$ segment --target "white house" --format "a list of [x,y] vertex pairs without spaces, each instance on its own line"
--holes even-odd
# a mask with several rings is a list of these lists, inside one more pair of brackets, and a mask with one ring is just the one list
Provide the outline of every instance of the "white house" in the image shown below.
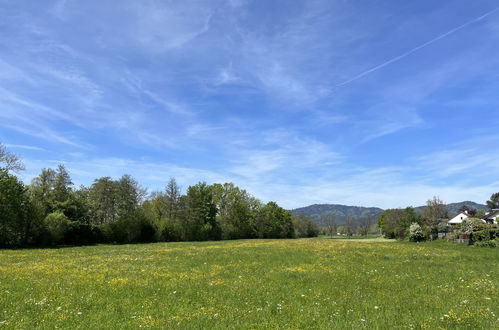
[[485,222],[493,224],[499,222],[499,209],[492,209],[491,212],[488,213],[482,218]]
[[467,213],[462,212],[460,213],[450,220],[449,219],[448,224],[454,226],[460,224],[466,219],[469,217]]

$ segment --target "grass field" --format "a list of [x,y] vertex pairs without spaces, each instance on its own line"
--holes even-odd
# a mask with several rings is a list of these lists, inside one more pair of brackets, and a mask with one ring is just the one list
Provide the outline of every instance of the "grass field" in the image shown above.
[[488,329],[499,328],[499,250],[438,242],[415,244],[379,240],[359,241],[341,241],[326,239],[300,239],[296,240],[252,240],[188,243],[165,243],[119,246],[107,245],[54,249],[0,250],[0,328],[111,328],[118,329],[143,327],[168,328],[390,328],[404,329],[437,328]]

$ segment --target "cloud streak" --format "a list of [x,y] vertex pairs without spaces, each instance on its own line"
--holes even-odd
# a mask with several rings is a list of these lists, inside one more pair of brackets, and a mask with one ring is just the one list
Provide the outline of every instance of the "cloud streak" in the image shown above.
[[389,65],[396,62],[401,60],[414,53],[430,45],[471,25],[482,20],[498,11],[499,11],[499,7],[498,7],[482,15],[452,29],[412,49],[389,60],[359,74],[336,85],[335,87],[341,87],[349,84],[363,77],[368,75]]

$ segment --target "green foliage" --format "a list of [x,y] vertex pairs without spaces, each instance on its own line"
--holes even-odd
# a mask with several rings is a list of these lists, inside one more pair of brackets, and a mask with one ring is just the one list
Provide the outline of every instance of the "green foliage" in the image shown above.
[[49,214],[45,217],[44,222],[47,232],[48,244],[57,244],[62,243],[65,236],[70,226],[70,222],[66,216],[60,211],[56,211]]
[[322,216],[329,215],[333,215],[335,218],[338,225],[344,223],[347,217],[355,219],[365,217],[372,217],[377,218],[383,211],[383,209],[372,207],[362,207],[332,204],[315,204],[310,206],[294,209],[291,211],[293,216],[300,215],[304,215],[310,217],[317,223],[323,226],[322,220]]
[[70,197],[73,191],[72,186],[73,185],[68,172],[63,165],[59,165],[56,170],[50,169],[43,169],[40,175],[32,180],[32,182],[29,188],[32,198],[41,211],[44,217],[53,212],[58,211],[64,212],[64,209],[68,207]]
[[222,233],[222,239],[233,239],[246,238],[251,236],[251,225],[255,216],[250,207],[252,197],[244,190],[237,187],[232,183],[226,183],[222,184],[215,184],[211,186],[213,193],[213,200],[217,208],[217,221],[220,225]]
[[416,223],[420,222],[420,218],[412,207],[408,207],[405,209],[393,209],[385,210],[378,218],[378,225],[381,229],[386,238],[395,238],[402,239],[404,238],[411,223],[417,222]]
[[101,230],[99,227],[91,224],[78,222],[70,222],[64,237],[63,243],[67,245],[83,245],[99,243],[104,241]]
[[260,238],[290,238],[294,236],[294,230],[291,215],[291,213],[278,206],[275,202],[271,201],[262,207],[256,218],[255,224],[256,226],[256,235]]
[[427,227],[431,229],[434,238],[438,232],[437,227],[444,219],[448,218],[448,214],[444,202],[435,196],[431,200],[427,200],[426,207],[423,212],[422,217],[423,221]]
[[472,217],[463,220],[460,226],[460,231],[464,233],[469,234],[473,232],[475,230],[484,226],[484,223],[480,219]]
[[499,246],[499,225],[495,224],[496,225],[486,224],[481,223],[477,226],[474,226],[472,230],[471,236],[471,240],[474,245],[484,247],[494,247]]
[[424,235],[423,231],[421,227],[418,223],[415,222],[411,224],[409,228],[409,240],[413,242],[419,242],[424,241]]
[[446,223],[445,222],[441,222],[437,225],[437,229],[438,233],[447,233],[451,231],[452,227]]
[[491,209],[499,209],[499,192],[492,194],[490,198],[486,203],[490,210]]
[[0,247],[13,247],[22,245],[28,242],[32,235],[33,225],[36,219],[33,216],[33,209],[30,202],[23,184],[18,178],[10,174],[4,169],[0,169]]
[[142,211],[137,211],[134,213],[130,214],[126,217],[121,217],[119,220],[102,225],[101,228],[105,241],[111,243],[132,243],[153,242],[155,241],[156,233],[154,225],[144,215]]
[[190,186],[187,191],[187,195],[182,197],[184,206],[182,221],[183,221],[184,233],[184,238],[187,240],[217,240],[221,238],[221,228],[216,220],[217,208],[213,198],[213,191],[206,183],[201,182],[194,186]]
[[499,239],[494,239],[496,240],[487,240],[475,242],[474,245],[476,247],[485,247],[494,248],[499,247]]
[[319,234],[320,229],[319,228],[317,224],[310,218],[306,216],[302,215],[297,215],[299,216],[294,216],[292,217],[293,221],[293,225],[295,230],[295,233],[296,237],[317,237]]

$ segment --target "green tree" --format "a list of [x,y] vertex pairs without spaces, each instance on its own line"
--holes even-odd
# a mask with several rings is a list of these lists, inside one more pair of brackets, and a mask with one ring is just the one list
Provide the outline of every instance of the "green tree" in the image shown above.
[[172,221],[176,221],[178,217],[179,210],[179,206],[181,194],[181,189],[178,185],[175,178],[170,178],[166,186],[164,197],[165,204],[166,208],[166,217]]
[[252,233],[251,222],[252,224],[252,213],[250,205],[251,201],[251,197],[246,191],[239,188],[232,183],[225,183],[223,184],[215,184],[211,186],[213,193],[214,201],[217,207],[217,221],[220,225],[223,239],[233,239],[251,237]]
[[182,224],[184,231],[184,238],[188,240],[217,240],[221,238],[221,230],[216,218],[217,210],[216,205],[213,199],[213,191],[204,181],[188,188],[187,193],[181,200],[183,204],[183,209]]
[[299,215],[297,216],[293,216],[292,219],[296,237],[317,237],[319,233],[319,226],[310,218],[304,215]]
[[116,182],[109,177],[101,177],[103,178],[96,179],[90,188],[88,193],[89,201],[91,223],[102,224],[113,222],[118,218],[117,206],[117,190],[118,188]]
[[27,243],[31,236],[34,222],[37,219],[33,217],[32,208],[23,183],[16,177],[8,173],[6,169],[0,169],[0,246],[9,247],[13,247],[23,245]]
[[114,191],[116,195],[115,202],[116,200],[116,208],[117,214],[119,218],[128,218],[133,217],[141,204],[145,196],[146,192],[132,176],[126,174],[121,177],[115,184],[115,189]]
[[73,186],[69,173],[63,165],[59,165],[56,170],[50,169],[43,169],[39,176],[33,179],[30,186],[30,192],[37,205],[41,210],[44,217],[49,214],[58,210],[64,212],[66,208],[68,208],[70,203],[70,199],[73,192],[72,186]]
[[435,196],[430,200],[427,201],[426,206],[423,212],[422,217],[424,222],[429,229],[431,234],[431,238],[435,238],[437,234],[438,230],[438,224],[441,222],[446,221],[447,216],[448,217],[445,205],[442,200]]
[[492,194],[490,198],[486,203],[490,210],[491,209],[499,209],[499,192]]
[[411,223],[415,222],[418,223],[420,222],[420,218],[412,207],[408,207],[404,209],[389,209],[382,212],[378,218],[378,225],[385,236],[389,238],[397,238],[401,239],[405,238],[408,229]]
[[63,212],[59,211],[55,211],[46,216],[44,220],[45,227],[47,231],[48,237],[47,237],[50,244],[58,244],[62,242],[67,231],[68,231],[70,223],[69,219],[65,216]]
[[260,238],[290,238],[294,236],[294,229],[290,211],[285,210],[276,203],[272,201],[264,205],[257,216],[256,221],[257,236]]

